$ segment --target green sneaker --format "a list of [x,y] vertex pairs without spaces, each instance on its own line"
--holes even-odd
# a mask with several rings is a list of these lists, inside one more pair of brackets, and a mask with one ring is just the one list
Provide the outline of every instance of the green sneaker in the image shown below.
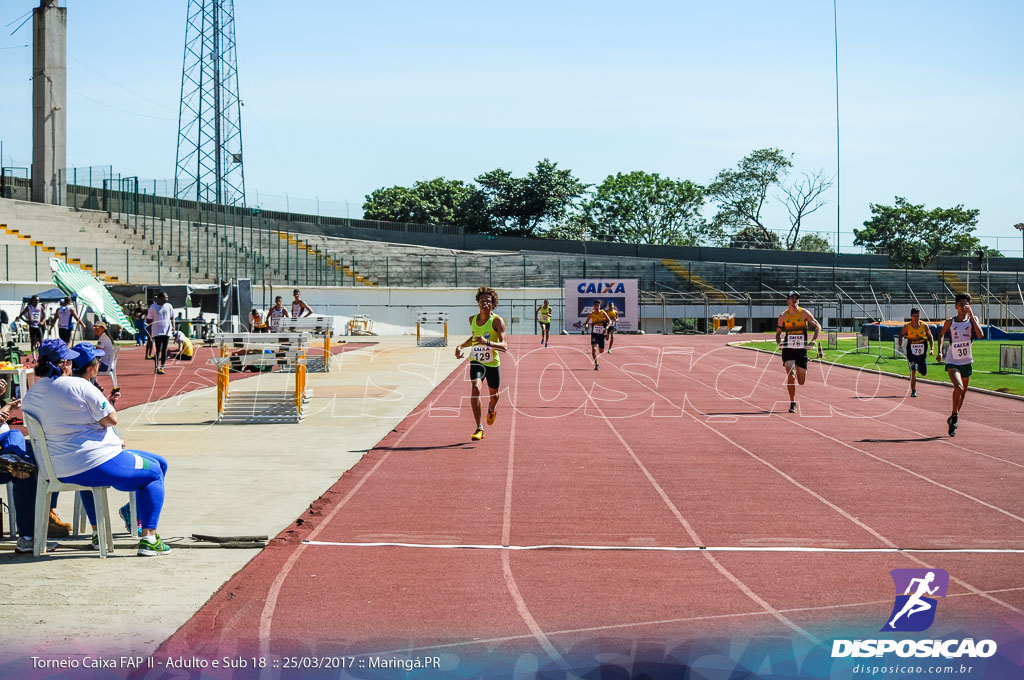
[[166,543],[165,544],[157,533],[153,542],[148,541],[146,537],[141,538],[138,545],[138,555],[143,556],[155,556],[169,553],[171,549]]

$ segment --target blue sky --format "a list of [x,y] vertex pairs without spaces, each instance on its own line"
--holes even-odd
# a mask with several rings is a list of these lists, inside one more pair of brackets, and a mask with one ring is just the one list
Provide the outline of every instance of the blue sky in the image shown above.
[[[795,172],[836,169],[833,4],[827,0],[686,2],[515,2],[284,3],[248,0],[235,5],[248,201],[295,210],[337,214],[359,216],[364,195],[376,188],[440,176],[466,180],[499,166],[523,174],[546,156],[590,184],[618,171],[643,170],[704,183],[755,148],[777,147],[794,154]],[[841,139],[841,225],[844,246],[869,214],[868,203],[891,203],[896,194],[931,207],[961,204],[981,210],[979,234],[995,237],[1008,256],[1021,254],[1020,235],[1011,226],[1024,220],[1018,197],[1024,180],[1022,114],[1024,110],[1024,2],[887,2],[838,0]],[[68,0],[69,165],[104,165],[145,178],[172,179],[187,1]],[[0,38],[0,129],[5,165],[20,165],[31,158],[31,66],[31,22],[11,37],[12,23]],[[811,217],[811,228],[835,234],[837,192],[832,189],[828,206]],[[18,18],[38,2],[5,0],[0,6],[3,25]],[[767,210],[770,221],[783,227],[786,217],[777,204]]]

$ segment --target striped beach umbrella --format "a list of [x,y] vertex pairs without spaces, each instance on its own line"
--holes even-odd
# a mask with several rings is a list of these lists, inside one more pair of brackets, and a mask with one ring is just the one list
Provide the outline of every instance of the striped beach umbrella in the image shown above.
[[52,280],[66,295],[77,295],[78,299],[90,308],[108,324],[116,324],[129,334],[135,335],[135,327],[124,313],[121,307],[114,299],[102,282],[80,268],[55,258],[50,258],[49,263],[53,273]]

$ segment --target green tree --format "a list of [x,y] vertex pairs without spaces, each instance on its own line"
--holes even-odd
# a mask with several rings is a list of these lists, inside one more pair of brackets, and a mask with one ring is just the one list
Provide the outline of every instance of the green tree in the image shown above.
[[700,212],[704,202],[704,188],[687,180],[675,180],[652,173],[636,171],[625,174],[609,175],[583,204],[582,213],[596,239],[606,241],[663,245],[697,245],[706,233],[705,224]]
[[471,231],[487,231],[490,225],[484,194],[475,185],[456,180],[449,180],[440,177],[427,181],[418,181],[410,188],[398,186],[378,189],[366,196],[363,207],[364,219],[432,224],[446,224],[463,226]]
[[558,169],[557,164],[545,158],[537,164],[536,169],[525,177],[517,178],[507,171],[499,168],[475,178],[482,188],[495,232],[508,235],[527,236],[536,235],[542,225],[557,224],[565,218],[576,201],[584,192],[588,186],[574,177],[571,171]]
[[872,218],[864,222],[864,230],[854,230],[854,244],[866,247],[869,252],[888,254],[892,264],[899,267],[923,268],[940,254],[957,255],[971,255],[982,246],[973,234],[980,211],[976,209],[965,209],[962,204],[949,209],[937,208],[927,211],[923,204],[917,205],[909,203],[905,198],[897,196],[893,206],[869,204]]
[[780,148],[757,149],[739,161],[736,169],[725,169],[719,172],[707,188],[707,196],[718,204],[718,211],[713,219],[713,224],[720,229],[738,232],[749,228],[760,234],[762,242],[771,242],[773,232],[764,223],[762,213],[770,188],[780,184],[793,165],[790,159]]
[[829,240],[816,234],[805,234],[796,241],[793,250],[808,252],[813,252],[830,253],[834,252]]
[[736,232],[731,238],[729,242],[729,247],[734,248],[773,250],[782,250],[782,241],[775,232],[766,230],[750,225]]

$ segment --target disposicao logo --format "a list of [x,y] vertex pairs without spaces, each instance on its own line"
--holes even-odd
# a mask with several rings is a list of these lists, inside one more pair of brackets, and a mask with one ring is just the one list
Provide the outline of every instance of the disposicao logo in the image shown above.
[[[896,592],[895,601],[891,612],[880,632],[920,632],[928,629],[934,622],[938,602],[936,597],[946,597],[949,583],[949,574],[943,569],[897,569],[890,572]],[[961,639],[925,639],[921,640],[905,639],[833,640],[831,657],[880,657],[893,652],[900,657],[986,658],[995,655],[998,646],[994,640],[975,641],[971,638]]]
[[918,632],[928,629],[934,621],[937,605],[936,597],[946,597],[950,577],[944,569],[895,569],[890,572],[897,594],[892,612],[886,624],[880,629],[881,631]]

